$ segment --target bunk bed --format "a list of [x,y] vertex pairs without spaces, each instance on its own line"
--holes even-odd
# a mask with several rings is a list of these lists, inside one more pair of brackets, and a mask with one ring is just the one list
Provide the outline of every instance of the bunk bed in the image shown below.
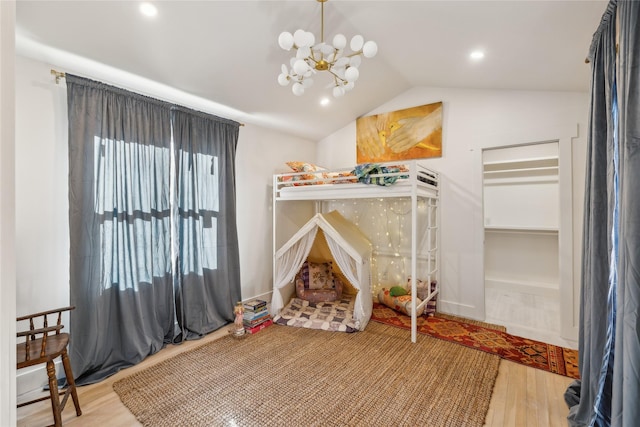
[[[278,207],[282,202],[306,201],[315,203],[315,211],[320,214],[330,203],[341,200],[360,200],[367,199],[390,200],[398,199],[407,200],[409,204],[411,217],[409,230],[404,230],[410,240],[410,268],[409,279],[412,298],[411,305],[411,342],[417,342],[417,313],[422,313],[427,304],[433,303],[440,289],[439,270],[439,217],[438,210],[440,185],[438,173],[413,160],[400,162],[359,165],[352,168],[335,169],[331,170],[316,169],[276,174],[273,177],[273,222],[274,285],[278,274],[275,257],[277,251]],[[427,244],[422,253],[418,253],[418,205],[419,201],[426,209],[426,224],[422,229],[426,234],[423,240]],[[416,296],[418,278],[433,284],[425,298],[418,303]],[[426,263],[425,271],[418,271],[418,260],[421,256]],[[372,256],[389,256],[381,250],[374,248]]]

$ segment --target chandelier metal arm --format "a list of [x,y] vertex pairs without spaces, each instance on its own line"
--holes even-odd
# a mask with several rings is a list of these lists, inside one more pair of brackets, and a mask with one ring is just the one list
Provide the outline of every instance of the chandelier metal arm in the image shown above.
[[364,51],[360,50],[359,51],[351,53],[352,54],[344,55],[343,57],[349,58],[361,55],[363,52]]
[[347,80],[343,78],[338,75],[333,71],[330,69],[327,70],[327,71],[334,76],[334,81],[338,82],[338,81],[342,83],[342,84],[346,84],[347,82]]
[[324,3],[328,0],[318,0],[321,4],[321,43],[324,43]]

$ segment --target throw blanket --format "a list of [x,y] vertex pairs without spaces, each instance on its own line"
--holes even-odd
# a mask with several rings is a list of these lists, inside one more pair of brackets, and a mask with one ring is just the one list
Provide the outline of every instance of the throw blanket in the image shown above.
[[354,304],[355,298],[348,297],[335,301],[314,303],[297,298],[292,298],[290,302],[283,308],[279,314],[274,317],[273,322],[282,325],[332,331],[351,332],[355,332],[359,330],[359,323],[353,318]]
[[352,173],[357,177],[359,182],[366,184],[374,184],[384,186],[392,185],[400,178],[406,178],[406,176],[394,175],[396,176],[370,176],[372,175],[396,173],[403,171],[397,167],[388,167],[379,165],[379,164],[366,163],[356,166]]

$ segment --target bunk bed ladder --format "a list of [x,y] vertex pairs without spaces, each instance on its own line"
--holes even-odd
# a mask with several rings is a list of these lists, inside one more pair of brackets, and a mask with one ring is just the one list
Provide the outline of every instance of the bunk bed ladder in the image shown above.
[[[417,281],[417,260],[416,256],[417,252],[417,238],[416,234],[418,229],[417,224],[418,216],[417,201],[418,203],[417,179],[412,180],[411,195],[411,280],[411,339],[412,343],[416,343],[417,339],[417,305],[416,301],[417,289],[416,285]],[[416,176],[418,172],[416,163],[415,161],[410,163],[410,176]]]

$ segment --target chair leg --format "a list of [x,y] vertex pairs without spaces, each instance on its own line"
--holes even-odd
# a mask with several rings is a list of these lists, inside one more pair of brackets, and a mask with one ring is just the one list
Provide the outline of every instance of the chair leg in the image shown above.
[[66,378],[71,395],[75,408],[77,416],[83,415],[82,414],[79,401],[77,394],[75,382],[70,363],[66,349],[62,353],[62,360]]
[[47,371],[50,391],[51,403],[54,419],[54,427],[61,427],[62,425],[60,406],[60,401],[59,397],[57,379],[56,374],[55,365],[53,361],[49,360],[47,363]]

